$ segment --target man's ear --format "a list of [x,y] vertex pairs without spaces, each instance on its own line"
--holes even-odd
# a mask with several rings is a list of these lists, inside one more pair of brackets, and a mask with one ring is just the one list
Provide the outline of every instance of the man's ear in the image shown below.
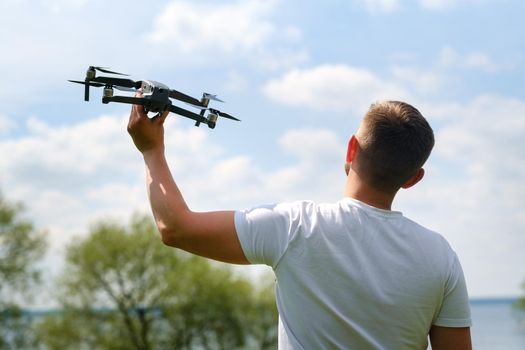
[[417,172],[417,173],[404,183],[401,187],[404,189],[410,188],[411,187],[418,183],[424,176],[425,172],[423,168],[420,168]]
[[345,171],[348,176],[348,174],[350,169],[350,165],[355,158],[357,152],[358,144],[357,138],[353,134],[352,136],[348,143],[347,154],[346,153]]
[[347,163],[351,163],[354,159],[357,152],[358,144],[357,137],[356,139],[355,135],[352,135],[351,139],[349,140],[346,157],[346,161]]

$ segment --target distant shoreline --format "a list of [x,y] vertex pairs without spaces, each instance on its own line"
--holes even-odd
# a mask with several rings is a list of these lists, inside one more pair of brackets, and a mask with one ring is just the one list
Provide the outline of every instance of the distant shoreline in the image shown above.
[[475,305],[500,304],[513,304],[517,302],[522,298],[520,297],[488,297],[484,298],[471,298],[469,301],[471,305]]
[[[506,304],[511,305],[517,303],[522,297],[476,297],[468,300],[471,305],[497,305]],[[61,312],[61,308],[56,308],[42,309],[37,308],[33,309],[23,309],[23,313],[26,315],[39,317],[44,316],[50,315],[57,314]],[[105,309],[99,309],[99,311],[103,312],[107,312],[111,310]]]

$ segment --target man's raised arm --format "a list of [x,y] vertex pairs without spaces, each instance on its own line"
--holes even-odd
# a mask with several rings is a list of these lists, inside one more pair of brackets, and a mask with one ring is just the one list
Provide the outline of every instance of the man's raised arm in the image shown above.
[[142,106],[133,105],[128,124],[128,130],[137,148],[143,155],[146,167],[146,179],[149,198],[155,220],[163,241],[167,245],[176,247],[201,256],[225,262],[241,264],[250,264],[243,252],[235,230],[233,211],[225,211],[198,213],[190,210],[172,176],[164,154],[164,131],[163,124],[169,112],[165,112],[150,119]]

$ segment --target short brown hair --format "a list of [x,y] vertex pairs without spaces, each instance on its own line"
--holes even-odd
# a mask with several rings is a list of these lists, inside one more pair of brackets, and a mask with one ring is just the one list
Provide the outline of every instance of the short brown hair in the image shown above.
[[385,192],[395,192],[421,168],[429,156],[434,144],[434,137],[432,129],[426,120],[416,108],[406,103],[398,101],[381,101],[372,105],[365,115],[357,136],[358,142],[361,149],[357,156],[360,171],[363,177],[372,187]]

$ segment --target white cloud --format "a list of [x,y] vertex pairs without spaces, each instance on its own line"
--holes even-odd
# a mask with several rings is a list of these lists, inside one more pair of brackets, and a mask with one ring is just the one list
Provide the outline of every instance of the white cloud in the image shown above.
[[218,6],[208,4],[198,4],[181,1],[172,1],[155,20],[153,33],[149,34],[149,39],[156,43],[169,44],[175,46],[184,53],[206,49],[212,54],[215,51],[233,52],[239,50],[252,49],[259,46],[275,33],[275,29],[272,23],[265,18],[274,6],[274,1],[249,1]]
[[320,110],[324,109],[340,111],[349,110],[362,113],[373,101],[384,99],[399,99],[404,100],[409,97],[408,92],[398,83],[379,78],[368,70],[340,64],[338,65],[322,65],[308,69],[300,70],[296,69],[288,72],[279,79],[269,81],[263,88],[264,93],[272,100],[287,105],[308,107]]
[[199,3],[175,0],[168,4],[164,10],[155,18],[152,31],[145,36],[147,40],[163,50],[174,51],[178,57],[187,56],[192,61],[207,60],[219,60],[226,56],[237,59],[247,56],[252,62],[265,68],[273,69],[302,62],[308,59],[308,55],[303,48],[289,48],[302,41],[302,33],[300,29],[290,25],[278,27],[271,18],[273,14],[277,9],[278,0],[250,0],[218,5],[214,3]]
[[[0,185],[19,200],[30,198],[29,207],[34,204],[41,215],[37,215],[39,222],[59,226],[63,217],[48,215],[38,203],[45,203],[47,199],[61,194],[70,198],[58,201],[68,207],[75,201],[82,202],[85,209],[101,213],[95,208],[101,208],[110,212],[119,211],[119,206],[124,205],[129,212],[133,207],[144,208],[144,199],[137,195],[137,186],[143,189],[143,167],[140,156],[135,149],[126,130],[127,116],[105,115],[88,121],[68,126],[52,127],[39,119],[33,118],[28,121],[26,135],[0,140],[0,153],[3,155],[0,160]],[[166,133],[171,134],[166,139],[166,147],[175,150],[176,157],[170,159],[183,169],[198,166],[203,167],[209,164],[212,158],[221,153],[221,148],[216,145],[209,145],[204,131],[196,128],[180,129],[173,128],[179,123],[183,124],[180,118],[166,121]],[[92,214],[88,218],[83,211],[74,229],[85,227]]]
[[489,2],[488,0],[419,0],[420,5],[424,8],[431,10],[445,10],[464,5],[478,5]]
[[80,10],[86,7],[88,0],[43,0],[40,5],[55,13],[61,13],[61,12],[73,9],[74,10]]
[[446,79],[444,75],[434,70],[424,70],[407,66],[393,66],[391,69],[394,80],[404,84],[402,85],[410,86],[412,90],[417,91],[420,93],[434,93],[439,91],[444,86]]
[[344,152],[343,147],[338,137],[333,131],[326,129],[298,129],[294,130],[290,130],[279,139],[279,143],[287,152],[298,156],[300,160],[316,163],[326,161],[333,161],[335,156],[336,160],[341,158],[336,156],[342,151]]
[[[422,8],[432,11],[441,11],[450,10],[462,6],[466,6],[481,5],[492,1],[494,0],[416,0],[415,2]],[[385,14],[391,13],[402,9],[403,5],[408,5],[407,1],[404,2],[400,0],[358,0],[357,2],[363,5],[369,13],[376,14],[382,13]]]
[[400,0],[360,0],[369,12],[374,13],[389,13],[399,9],[401,4]]
[[186,191],[189,201],[202,209],[235,208],[249,207],[256,204],[286,200],[309,199],[328,201],[341,196],[344,177],[343,167],[345,152],[345,141],[341,141],[334,131],[326,129],[296,129],[288,131],[279,138],[278,144],[283,152],[295,157],[291,163],[276,169],[262,169],[252,157],[245,155],[239,155],[209,163],[209,169],[202,172],[202,176],[195,175],[188,178],[179,179],[181,185]]
[[[21,177],[26,178],[44,174],[48,175],[57,174],[87,177],[94,175],[98,169],[106,167],[110,170],[122,172],[128,169],[117,169],[110,159],[119,156],[125,160],[130,158],[126,151],[126,146],[122,144],[123,136],[115,133],[118,128],[126,125],[124,118],[116,118],[109,116],[103,116],[98,119],[70,127],[65,126],[57,127],[51,127],[36,118],[29,118],[27,125],[28,135],[21,139],[11,139],[1,144],[0,148],[5,155],[0,161],[2,168],[11,170],[6,176],[8,182]],[[56,183],[52,178],[46,178],[51,183]]]
[[457,4],[458,0],[420,0],[419,2],[423,8],[438,10],[449,8]]
[[344,171],[344,164],[347,140],[342,140],[333,130],[304,128],[287,131],[278,141],[284,152],[297,156],[297,163],[278,170],[269,176],[269,185],[273,188],[275,193],[287,193],[289,200],[296,199],[309,199],[321,201],[332,201],[340,198],[343,194],[345,178]]
[[0,135],[4,134],[8,134],[7,133],[15,128],[16,128],[16,124],[9,116],[2,114],[0,114]]
[[455,50],[449,47],[444,47],[438,55],[438,63],[445,68],[458,68],[476,70],[491,73],[496,73],[505,70],[512,69],[512,65],[509,61],[499,62],[496,61],[487,54],[482,52],[470,52],[463,54],[459,53]]

